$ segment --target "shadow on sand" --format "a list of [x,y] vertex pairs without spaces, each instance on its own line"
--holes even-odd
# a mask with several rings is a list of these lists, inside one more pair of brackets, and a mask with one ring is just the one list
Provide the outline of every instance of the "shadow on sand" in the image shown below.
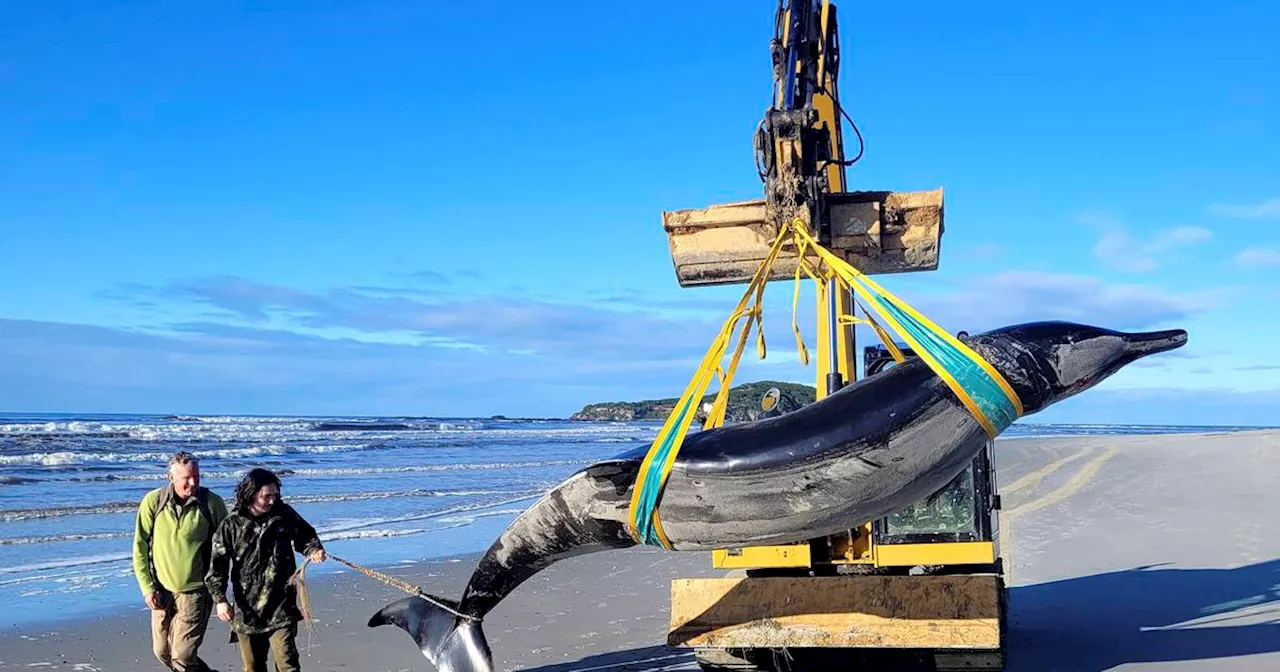
[[1280,559],[1232,569],[1166,569],[1147,567],[1011,588],[1009,596],[1008,671],[1107,670],[1125,663],[1195,661],[1280,652]]
[[673,648],[662,646],[653,646],[590,656],[576,661],[529,668],[522,668],[523,672],[588,672],[595,670],[602,672],[673,672],[677,670],[698,670],[691,649]]
[[[1280,559],[1233,569],[1166,569],[1147,567],[1011,588],[1007,672],[1104,671],[1124,664],[1207,660],[1280,652]],[[654,646],[586,657],[581,660],[527,669],[527,672],[668,672],[698,669],[689,650]]]

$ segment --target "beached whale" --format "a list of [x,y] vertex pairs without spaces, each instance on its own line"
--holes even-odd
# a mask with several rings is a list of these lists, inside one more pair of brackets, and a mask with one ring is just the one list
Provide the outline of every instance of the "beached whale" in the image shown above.
[[[988,434],[949,388],[922,360],[912,359],[786,415],[690,434],[685,440],[663,491],[659,510],[664,533],[675,550],[695,550],[797,542],[837,533],[905,508],[942,488],[965,468],[988,441]],[[459,602],[438,598],[409,597],[389,604],[370,619],[371,628],[390,623],[406,630],[440,672],[492,671],[491,653],[481,628],[481,618],[524,581],[556,561],[587,553],[635,546],[627,524],[632,489],[648,445],[589,466],[567,478],[514,520],[482,557]],[[1140,357],[1181,347],[1188,339],[1185,330],[1127,333],[1065,322],[1040,322],[1009,327],[966,338],[964,342],[1002,374],[1019,398],[1025,416],[1090,388]]]

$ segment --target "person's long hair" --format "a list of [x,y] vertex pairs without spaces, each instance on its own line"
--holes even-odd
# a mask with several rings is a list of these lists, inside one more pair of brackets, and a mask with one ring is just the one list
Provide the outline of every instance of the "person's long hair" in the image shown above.
[[249,514],[250,506],[261,488],[273,484],[280,488],[282,487],[280,479],[272,472],[262,468],[254,468],[247,473],[236,487],[234,498],[234,509],[242,514]]

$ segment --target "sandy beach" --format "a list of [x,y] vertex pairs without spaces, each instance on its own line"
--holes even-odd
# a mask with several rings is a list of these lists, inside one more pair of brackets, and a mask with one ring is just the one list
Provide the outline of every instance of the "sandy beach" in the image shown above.
[[[1010,579],[1009,670],[1280,670],[1280,539],[1270,533],[1280,501],[1280,430],[1213,434],[1010,439],[998,442],[997,468],[1004,509],[1000,518],[1002,549]],[[718,575],[706,553],[678,554],[643,548],[576,558],[551,567],[517,590],[486,619],[486,631],[499,670],[695,670],[689,651],[664,647],[668,613],[668,582],[675,577]],[[364,627],[369,615],[402,593],[349,571],[315,578],[310,583],[317,622],[314,634],[300,633],[304,670],[428,671],[432,669],[402,630]],[[135,607],[42,627],[16,627],[0,634],[0,670],[160,670],[150,655],[147,614],[140,601]],[[441,595],[457,596],[477,559],[469,554],[438,563],[402,565],[385,570]],[[226,638],[226,626],[214,620],[201,654],[219,670],[238,670],[236,651]]]

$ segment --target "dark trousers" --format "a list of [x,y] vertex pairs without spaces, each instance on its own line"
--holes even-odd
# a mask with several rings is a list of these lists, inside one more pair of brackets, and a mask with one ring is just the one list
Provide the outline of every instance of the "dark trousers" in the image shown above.
[[236,634],[244,672],[268,672],[267,664],[269,659],[274,659],[276,672],[300,672],[299,654],[296,644],[297,628],[295,624],[265,633],[248,635]]

